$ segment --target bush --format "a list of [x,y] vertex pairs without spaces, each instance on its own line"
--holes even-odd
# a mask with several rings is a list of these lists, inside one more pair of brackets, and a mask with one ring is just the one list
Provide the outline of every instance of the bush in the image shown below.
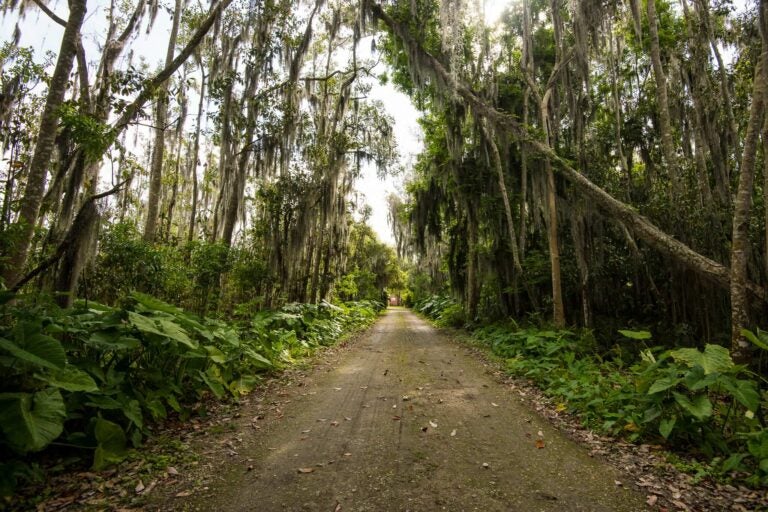
[[259,373],[281,368],[321,346],[335,342],[346,331],[373,323],[381,306],[374,302],[353,303],[337,306],[325,302],[318,305],[290,304],[279,311],[258,313],[245,327],[196,316],[138,291],[124,298],[120,307],[109,307],[93,302],[78,301],[72,309],[64,310],[38,296],[33,304],[20,297],[10,306],[11,293],[6,292],[1,296],[4,322],[0,330],[0,366],[4,377],[0,383],[0,457],[9,462],[1,467],[0,491],[8,494],[23,471],[14,457],[44,450],[56,440],[92,452],[92,469],[99,470],[124,458],[129,445],[139,446],[151,425],[173,413],[187,418],[193,412],[191,406],[204,396],[233,400],[248,392],[260,381]]
[[[620,361],[605,360],[594,353],[594,340],[588,335],[581,336],[566,330],[519,329],[505,325],[493,325],[477,330],[473,335],[476,340],[487,346],[497,355],[504,358],[509,372],[531,380],[556,401],[556,408],[577,413],[585,425],[598,431],[636,441],[666,444],[671,447],[684,448],[711,461],[715,473],[726,474],[735,470],[746,471],[749,475],[745,482],[754,485],[768,485],[768,431],[762,423],[767,407],[765,393],[761,394],[753,375],[741,366],[734,364],[725,348],[707,344],[704,349],[686,348],[674,350],[644,349],[638,362],[626,369]],[[625,336],[641,342],[650,338],[650,333],[622,331]]]

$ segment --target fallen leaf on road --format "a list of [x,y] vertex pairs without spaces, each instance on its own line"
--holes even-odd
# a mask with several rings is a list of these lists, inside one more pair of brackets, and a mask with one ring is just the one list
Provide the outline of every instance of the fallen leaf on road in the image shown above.
[[438,424],[437,423],[433,421],[429,421],[429,425],[433,428],[437,428],[438,426]]
[[316,470],[313,468],[298,468],[298,472],[304,474],[306,474],[314,472]]
[[498,404],[491,402],[491,405],[494,407],[499,407]]
[[543,440],[542,439],[538,439],[535,441],[535,445],[537,449],[543,449],[545,446],[545,444]]
[[655,505],[658,500],[658,497],[655,495],[649,495],[647,498],[646,503],[651,507]]
[[454,428],[450,434],[451,438],[452,437],[456,436],[457,432],[456,428],[455,430]]
[[172,466],[169,466],[166,470],[166,472],[170,475],[174,475],[174,476],[179,474],[176,468]]

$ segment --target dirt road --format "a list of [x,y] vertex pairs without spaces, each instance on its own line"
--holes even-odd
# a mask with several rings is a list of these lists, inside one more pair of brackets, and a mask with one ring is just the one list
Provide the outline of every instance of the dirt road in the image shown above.
[[614,483],[622,478],[607,464],[589,457],[586,451],[561,435],[520,402],[520,397],[496,381],[477,360],[455,342],[446,339],[406,309],[393,308],[332,368],[318,368],[281,394],[284,401],[272,409],[270,417],[254,420],[264,426],[246,431],[236,461],[223,460],[206,499],[174,498],[170,507],[236,511],[308,510],[333,512],[348,511],[645,511],[643,496]]

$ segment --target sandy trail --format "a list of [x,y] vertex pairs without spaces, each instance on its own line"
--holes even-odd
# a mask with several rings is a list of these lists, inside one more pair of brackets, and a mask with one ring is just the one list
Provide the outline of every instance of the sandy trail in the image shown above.
[[[589,457],[588,452],[559,433],[522,403],[517,393],[496,381],[476,358],[405,309],[391,308],[354,348],[346,352],[333,368],[315,368],[302,382],[285,389],[279,415],[265,419],[259,431],[243,426],[245,438],[238,455],[243,464],[233,464],[232,459],[222,460],[217,484],[210,486],[212,496],[185,501],[173,498],[168,507],[234,511],[312,510],[333,512],[362,511],[631,511],[646,510],[643,496],[615,483],[622,479],[618,472],[604,462]],[[254,467],[244,472],[246,462]],[[540,438],[544,448],[536,446]]]

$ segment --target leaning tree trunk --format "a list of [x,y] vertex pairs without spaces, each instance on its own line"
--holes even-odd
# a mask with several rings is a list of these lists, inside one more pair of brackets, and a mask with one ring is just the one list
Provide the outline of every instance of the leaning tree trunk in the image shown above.
[[[540,155],[549,158],[556,164],[561,175],[584,196],[590,200],[613,220],[620,223],[656,250],[666,255],[679,264],[716,284],[723,289],[730,289],[731,272],[728,267],[695,251],[685,244],[657,227],[633,207],[619,201],[595,184],[547,145],[529,134],[528,129],[507,113],[497,110],[478,97],[468,86],[451,75],[436,58],[424,50],[408,31],[386,13],[380,5],[373,3],[366,3],[372,14],[383,22],[405,45],[414,60],[411,64],[417,71],[430,70],[439,86],[462,99],[467,106],[478,116],[485,117],[492,126],[504,127],[515,137],[522,141],[527,141],[529,147]],[[753,283],[747,281],[745,285],[753,296],[766,302],[766,291]]]
[[[165,147],[165,132],[168,114],[168,81],[159,86],[154,122],[155,137],[152,154],[148,197],[147,204],[147,214],[143,236],[144,240],[151,242],[155,240],[157,230],[162,183],[162,171]],[[183,9],[183,0],[176,0],[172,27],[168,43],[164,66],[168,67],[173,61],[180,21]]]
[[67,89],[69,76],[78,48],[81,27],[86,13],[86,0],[69,0],[70,14],[66,24],[56,65],[50,83],[44,108],[41,116],[38,134],[33,155],[30,164],[27,182],[21,202],[17,223],[20,234],[18,242],[10,251],[7,266],[2,273],[7,287],[11,288],[23,274],[44,194],[49,163],[53,152],[58,124],[58,111],[63,101]]

